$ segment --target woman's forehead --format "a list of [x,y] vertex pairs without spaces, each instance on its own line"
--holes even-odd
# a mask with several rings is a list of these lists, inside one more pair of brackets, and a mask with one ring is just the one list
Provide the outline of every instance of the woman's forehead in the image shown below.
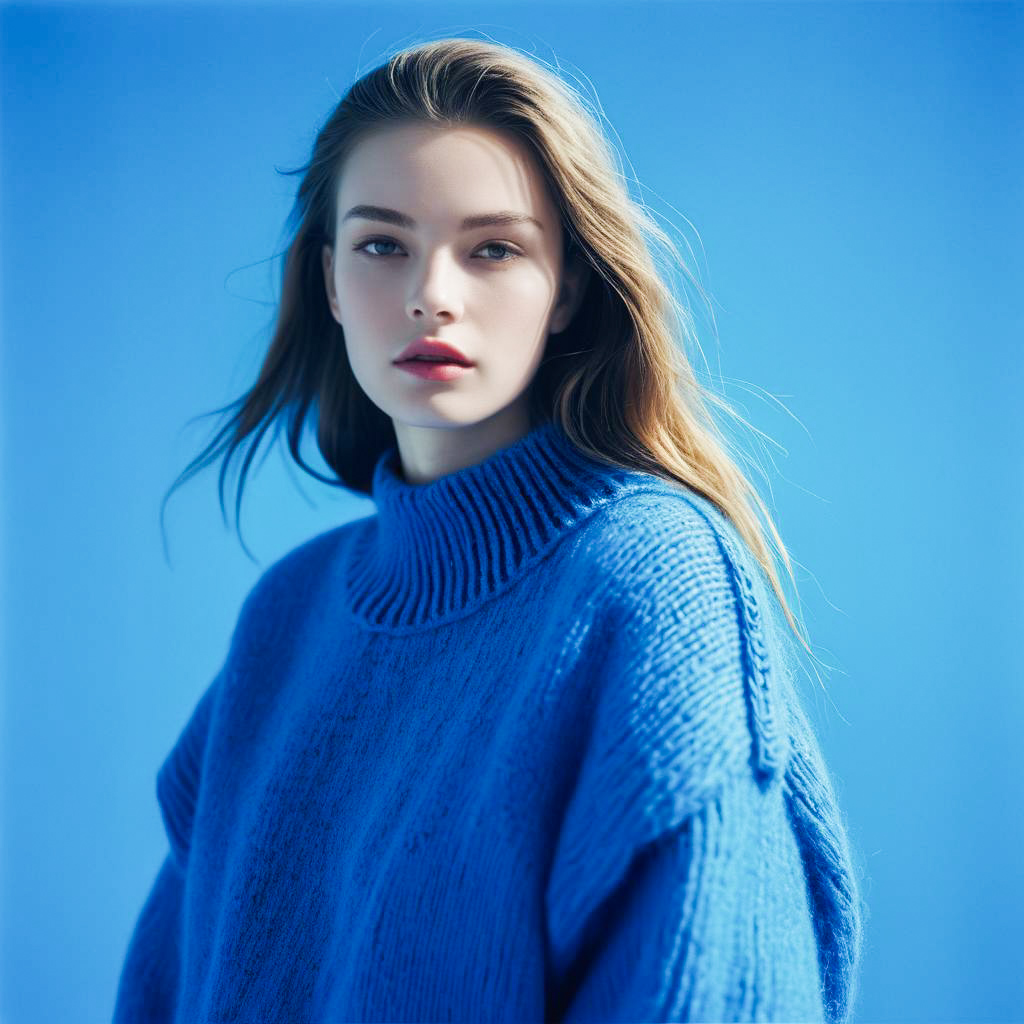
[[521,215],[524,224],[542,231],[552,212],[542,176],[522,143],[489,129],[470,126],[424,128],[417,126],[394,127],[377,132],[358,143],[346,161],[339,178],[339,209],[344,220],[353,207],[375,207],[406,215],[404,221],[391,215],[381,218],[402,227],[415,228],[418,217],[427,218],[429,209],[435,208],[447,222],[457,215],[451,226],[464,230],[486,225],[485,218],[501,214]]

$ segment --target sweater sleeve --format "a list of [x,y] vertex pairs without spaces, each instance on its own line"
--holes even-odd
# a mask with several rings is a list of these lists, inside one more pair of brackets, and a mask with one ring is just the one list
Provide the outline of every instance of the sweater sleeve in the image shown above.
[[161,864],[135,925],[120,976],[112,1024],[161,1024],[173,1021],[176,1001],[181,955],[180,945],[182,925],[181,916],[184,876],[169,852]]
[[[822,959],[830,963],[829,936],[847,925],[836,917],[815,921],[821,909],[839,905],[808,886],[806,864],[814,862],[817,827],[794,830],[790,790],[792,665],[776,622],[766,617],[767,586],[747,550],[718,520],[696,509],[658,524],[660,534],[631,568],[620,620],[598,666],[586,748],[564,813],[545,890],[550,996],[554,1020],[825,1020],[832,1024],[846,1019],[853,972],[830,972],[828,990],[823,984]],[[839,862],[831,875],[837,885],[847,881],[849,864]],[[816,816],[835,817],[836,808],[822,804]]]
[[587,922],[550,1019],[567,1024],[620,1021],[755,1021],[821,1022],[825,1019],[819,979],[816,946],[799,852],[788,822],[780,787],[762,793],[751,774],[740,774],[681,825],[637,851],[626,874]]
[[199,700],[173,747],[156,774],[156,793],[168,842],[168,849],[136,921],[121,971],[112,1024],[161,1024],[174,1020],[182,956],[182,905],[188,865],[192,826],[199,790],[202,759],[220,672]]

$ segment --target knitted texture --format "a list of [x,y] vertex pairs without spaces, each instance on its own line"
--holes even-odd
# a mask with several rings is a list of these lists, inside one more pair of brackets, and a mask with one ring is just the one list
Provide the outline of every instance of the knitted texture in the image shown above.
[[242,605],[228,651],[156,775],[156,792],[169,846],[129,940],[117,994],[113,1022],[197,1022],[488,1021],[847,1021],[855,997],[862,943],[862,909],[844,825],[819,746],[796,695],[794,652],[766,577],[730,523],[704,497],[649,474],[613,468],[585,456],[550,422],[483,461],[422,486],[405,483],[395,447],[379,457],[372,482],[376,514],[321,533],[264,570]]

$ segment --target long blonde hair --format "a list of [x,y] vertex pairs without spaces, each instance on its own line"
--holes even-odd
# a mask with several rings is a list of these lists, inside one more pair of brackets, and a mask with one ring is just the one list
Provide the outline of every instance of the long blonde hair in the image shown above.
[[[660,247],[704,299],[708,296],[667,234],[630,194],[617,165],[617,154],[579,91],[535,59],[497,42],[449,37],[404,49],[354,82],[318,131],[309,162],[287,174],[303,174],[289,221],[293,228],[283,269],[282,289],[273,336],[254,385],[236,401],[207,415],[236,408],[228,423],[175,481],[168,493],[226,451],[219,482],[222,512],[224,479],[231,458],[249,435],[256,433],[243,464],[236,503],[238,514],[246,475],[263,435],[275,419],[287,417],[289,453],[302,469],[323,482],[370,495],[374,463],[396,439],[391,419],[370,400],[354,377],[346,355],[342,329],[329,313],[320,260],[322,244],[334,245],[337,185],[346,157],[371,130],[420,121],[443,127],[470,124],[502,129],[528,144],[563,220],[566,259],[585,259],[592,271],[581,306],[569,328],[551,337],[530,390],[531,421],[557,420],[577,447],[605,463],[647,472],[690,488],[712,502],[734,526],[763,568],[798,642],[813,655],[785,599],[765,527],[796,589],[790,558],[763,500],[730,455],[728,442],[712,417],[709,404],[746,424],[724,399],[699,382],[685,351],[698,342],[691,314],[659,273],[652,252]],[[303,427],[312,407],[319,450],[338,479],[323,476],[303,461],[299,449]]]

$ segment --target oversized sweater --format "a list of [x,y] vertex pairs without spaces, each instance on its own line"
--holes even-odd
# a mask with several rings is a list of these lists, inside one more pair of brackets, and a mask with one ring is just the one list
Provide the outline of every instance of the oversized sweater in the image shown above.
[[372,488],[376,513],[315,535],[266,569],[244,599],[228,650],[155,777],[169,848],[130,936],[116,998],[114,1022],[295,1024],[355,1021],[846,1021],[857,985],[863,917],[851,848],[826,765],[798,694],[793,643],[767,578],[731,523],[698,493],[646,473],[609,467],[581,453],[549,422],[476,464],[419,486],[405,482],[394,446],[376,464]]

